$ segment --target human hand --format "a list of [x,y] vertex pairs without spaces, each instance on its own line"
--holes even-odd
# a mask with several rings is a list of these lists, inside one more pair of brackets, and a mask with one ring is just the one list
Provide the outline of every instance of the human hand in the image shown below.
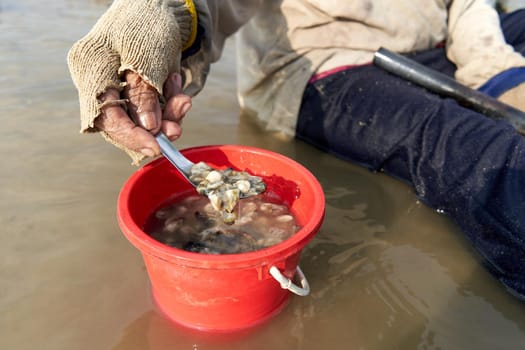
[[[174,123],[169,123],[170,113],[162,117],[158,97],[166,96],[164,84],[169,81],[170,73],[181,71],[181,51],[194,40],[197,23],[196,13],[191,1],[179,0],[133,0],[115,0],[109,8],[86,36],[74,44],[68,54],[68,63],[73,81],[79,93],[81,125],[81,132],[100,132],[109,141],[127,152],[136,164],[147,155],[155,155],[159,153],[157,145],[153,143],[153,134],[164,127],[172,139],[181,131]],[[128,104],[129,118],[120,106]],[[129,97],[130,103],[120,97]]]
[[121,96],[116,88],[111,88],[99,98],[106,104],[101,109],[101,115],[95,119],[95,125],[111,142],[127,149],[140,153],[145,156],[152,157],[160,154],[160,148],[154,136],[161,130],[172,142],[182,134],[181,124],[182,120],[191,107],[191,98],[181,93],[181,76],[175,73],[169,76],[164,85],[163,91],[166,104],[163,111],[161,108],[157,91],[146,82],[136,73],[129,71],[125,74],[126,84],[122,97],[128,100],[127,104],[127,112],[120,105],[106,102],[121,100]]
[[519,85],[505,92],[505,93],[498,97],[498,100],[512,106],[525,112],[525,82]]

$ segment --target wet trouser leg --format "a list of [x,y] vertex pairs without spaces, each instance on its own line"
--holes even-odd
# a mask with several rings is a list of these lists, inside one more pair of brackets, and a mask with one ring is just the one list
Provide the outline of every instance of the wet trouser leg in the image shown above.
[[[430,207],[441,210],[455,221],[485,260],[492,273],[516,296],[525,300],[525,138],[519,135],[507,122],[494,120],[459,105],[453,100],[440,97],[390,74],[372,65],[345,70],[309,84],[304,94],[296,131],[296,137],[337,156],[360,164],[374,170],[381,170],[412,185],[418,197]],[[446,60],[442,49],[435,49],[412,56],[418,61],[451,74],[454,66]],[[521,20],[514,19],[516,24],[525,23],[525,12],[521,10]],[[523,31],[513,39],[524,37]]]

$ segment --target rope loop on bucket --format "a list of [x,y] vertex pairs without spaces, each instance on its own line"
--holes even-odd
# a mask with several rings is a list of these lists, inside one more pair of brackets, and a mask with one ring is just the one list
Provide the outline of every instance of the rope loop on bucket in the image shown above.
[[296,273],[301,283],[301,287],[293,283],[291,279],[289,279],[282,274],[277,267],[271,265],[269,272],[274,279],[280,283],[281,288],[286,289],[297,295],[302,296],[306,296],[310,293],[310,289],[309,284],[304,274],[298,265],[296,268]]

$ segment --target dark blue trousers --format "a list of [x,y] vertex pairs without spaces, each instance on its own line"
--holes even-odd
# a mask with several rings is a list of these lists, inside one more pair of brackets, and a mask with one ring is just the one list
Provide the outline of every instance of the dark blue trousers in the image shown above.
[[[383,171],[412,185],[418,197],[430,207],[441,210],[456,222],[486,262],[491,272],[516,296],[525,300],[525,137],[518,134],[508,122],[494,120],[459,105],[456,101],[441,97],[371,65],[366,65],[339,72],[309,84],[304,94],[296,131],[296,137],[339,157],[378,171]],[[500,21],[508,43],[525,55],[525,10],[503,16]],[[442,47],[410,55],[417,61],[452,76],[456,67],[446,58]]]

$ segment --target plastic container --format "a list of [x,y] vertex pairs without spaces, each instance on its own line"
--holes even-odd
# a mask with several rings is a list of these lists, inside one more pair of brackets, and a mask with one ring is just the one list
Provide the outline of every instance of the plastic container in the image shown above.
[[[153,297],[159,309],[170,319],[187,327],[203,330],[227,332],[248,328],[263,322],[279,312],[286,304],[291,294],[307,295],[310,288],[298,265],[301,251],[317,232],[324,218],[325,202],[323,191],[317,180],[306,168],[285,156],[263,149],[232,145],[221,145],[190,148],[181,151],[187,158],[195,162],[202,161],[219,168],[230,167],[261,176],[267,184],[266,195],[279,199],[290,208],[302,228],[288,239],[276,245],[257,251],[238,254],[213,255],[189,252],[167,246],[153,239],[143,231],[143,226],[150,215],[173,196],[184,191],[190,191],[191,187],[175,168],[164,158],[154,160],[133,174],[124,185],[119,196],[117,214],[120,228],[129,241],[142,253],[151,284]],[[294,283],[293,279],[298,280],[300,286]]]

